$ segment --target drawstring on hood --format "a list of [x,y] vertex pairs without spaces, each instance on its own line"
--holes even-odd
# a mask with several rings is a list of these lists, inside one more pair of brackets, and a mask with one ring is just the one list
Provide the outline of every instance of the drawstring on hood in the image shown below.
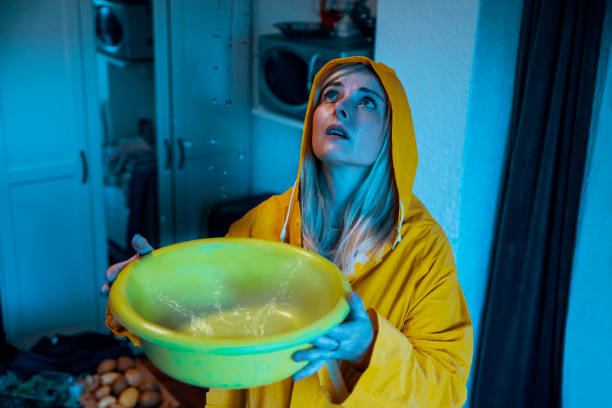
[[404,202],[409,204],[412,200],[412,191],[418,160],[414,130],[410,108],[403,86],[394,71],[386,65],[362,56],[354,56],[332,60],[326,63],[316,75],[312,84],[303,130],[300,158],[296,180],[293,186],[285,220],[280,236],[281,242],[285,241],[287,229],[291,217],[294,195],[299,186],[302,164],[307,148],[312,142],[312,136],[313,116],[315,108],[315,94],[321,80],[331,70],[340,65],[351,63],[361,63],[371,68],[378,77],[389,99],[389,107],[391,111],[391,128],[390,133],[391,141],[393,172],[399,197],[397,230],[392,249],[402,240],[401,229],[404,219]]
[[397,228],[397,238],[392,247],[393,250],[399,242],[401,242],[402,237],[401,234],[401,227],[403,223],[404,215],[404,209],[402,200],[400,199],[399,203],[401,212],[400,215],[400,219]]
[[293,185],[291,193],[290,199],[284,224],[281,233],[280,238],[281,242],[284,242],[286,234],[286,230],[287,226],[290,216],[291,210],[291,206],[293,201],[293,197],[298,180],[296,179],[295,183]]

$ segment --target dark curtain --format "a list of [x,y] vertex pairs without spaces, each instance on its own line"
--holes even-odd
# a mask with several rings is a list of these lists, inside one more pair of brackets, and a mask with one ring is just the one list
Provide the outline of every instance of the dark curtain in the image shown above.
[[593,97],[605,4],[605,0],[524,0],[510,130],[498,209],[496,234],[491,256],[489,281],[480,334],[479,348],[474,368],[473,408],[560,407],[563,347],[571,270],[581,189],[587,149]]

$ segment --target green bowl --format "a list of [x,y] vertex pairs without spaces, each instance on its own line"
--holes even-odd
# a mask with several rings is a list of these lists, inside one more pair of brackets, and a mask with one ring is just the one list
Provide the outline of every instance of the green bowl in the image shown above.
[[310,348],[309,342],[343,321],[349,312],[346,296],[351,290],[346,277],[335,265],[319,255],[289,244],[246,238],[218,238],[191,241],[160,248],[145,257],[126,266],[112,286],[109,302],[116,319],[140,338],[145,354],[163,372],[183,382],[210,388],[250,388],[276,382],[292,375],[308,363],[295,363],[291,357],[298,350]]

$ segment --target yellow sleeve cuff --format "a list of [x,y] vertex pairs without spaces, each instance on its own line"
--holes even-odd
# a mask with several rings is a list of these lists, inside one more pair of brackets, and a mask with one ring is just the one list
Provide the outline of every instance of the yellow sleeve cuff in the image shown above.
[[115,318],[111,310],[110,306],[110,302],[107,302],[106,317],[105,322],[106,326],[110,329],[113,334],[118,337],[128,337],[131,342],[137,347],[142,347],[139,337],[134,334],[121,325]]

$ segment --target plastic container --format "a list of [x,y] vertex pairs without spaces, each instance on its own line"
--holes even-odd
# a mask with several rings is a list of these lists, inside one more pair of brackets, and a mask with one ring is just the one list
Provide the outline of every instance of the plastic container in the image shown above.
[[263,385],[287,378],[307,364],[294,362],[291,357],[295,351],[311,347],[309,342],[343,321],[350,310],[345,298],[351,289],[347,279],[335,265],[318,255],[295,246],[262,240],[237,238],[218,238],[184,242],[159,249],[126,267],[112,286],[109,302],[112,310],[119,322],[139,337],[146,355],[160,370],[179,380],[199,386],[221,388],[245,388]]

